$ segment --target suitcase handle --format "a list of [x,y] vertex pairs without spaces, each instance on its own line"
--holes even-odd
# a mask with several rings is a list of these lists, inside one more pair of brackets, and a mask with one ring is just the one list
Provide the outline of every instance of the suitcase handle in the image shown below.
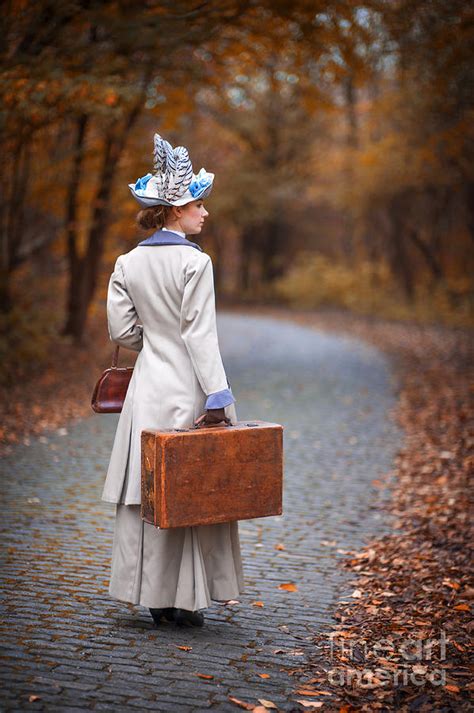
[[231,419],[228,417],[226,417],[220,421],[216,423],[210,424],[206,424],[204,421],[197,425],[195,424],[190,428],[195,429],[193,430],[204,428],[213,428],[217,426],[222,426],[220,425],[224,424],[228,426],[232,425],[231,423]]

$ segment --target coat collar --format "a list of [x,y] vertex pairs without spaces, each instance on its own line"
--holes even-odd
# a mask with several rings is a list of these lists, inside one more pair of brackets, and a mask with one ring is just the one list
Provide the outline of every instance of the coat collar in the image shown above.
[[188,240],[187,238],[168,230],[158,230],[146,239],[142,241],[137,245],[142,246],[176,245],[181,245],[190,246],[202,251],[201,246]]

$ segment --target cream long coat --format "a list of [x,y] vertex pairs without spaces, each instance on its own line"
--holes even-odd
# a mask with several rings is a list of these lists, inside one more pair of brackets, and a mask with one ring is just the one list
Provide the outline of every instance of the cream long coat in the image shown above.
[[[189,244],[161,245],[140,245],[117,259],[109,284],[107,307],[109,335],[116,344],[139,352],[119,421],[102,496],[103,500],[114,503],[141,504],[140,479],[141,473],[140,436],[142,429],[177,428],[190,427],[203,411],[208,395],[228,389],[228,384],[218,344],[212,264],[210,257]],[[232,402],[225,411],[232,422],[236,421],[235,407]]]
[[243,575],[237,522],[162,530],[143,522],[140,516],[140,434],[144,428],[189,428],[207,405],[212,408],[228,403],[224,412],[234,422],[236,414],[218,346],[212,266],[210,257],[184,238],[161,231],[150,239],[162,241],[152,245],[141,245],[118,258],[109,283],[107,307],[109,334],[114,343],[139,352],[117,429],[102,498],[117,505],[109,593],[116,599],[153,608],[172,607],[195,610],[210,606],[212,600],[234,600],[243,590]]

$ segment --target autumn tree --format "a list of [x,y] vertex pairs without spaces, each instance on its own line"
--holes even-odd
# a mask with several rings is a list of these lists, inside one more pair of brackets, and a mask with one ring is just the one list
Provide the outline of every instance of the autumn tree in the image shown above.
[[[219,67],[219,80],[200,96],[198,115],[202,123],[209,120],[215,123],[217,140],[222,139],[222,150],[229,160],[221,168],[224,178],[219,195],[230,193],[234,198],[232,220],[241,228],[241,288],[248,291],[256,276],[262,286],[268,284],[284,272],[299,240],[297,232],[307,239],[301,216],[305,213],[313,223],[317,220],[308,193],[308,187],[318,181],[320,168],[314,161],[314,148],[323,152],[334,110],[341,98],[351,92],[346,88],[365,63],[356,50],[368,32],[350,3],[313,3],[297,2],[290,6],[284,3],[262,3],[248,11],[245,23],[234,28],[211,47],[213,65]],[[348,129],[350,144],[354,139],[354,128],[352,120]],[[216,198],[217,205],[228,205],[228,198]],[[353,117],[355,98],[347,111]]]
[[[450,275],[467,276],[474,231],[472,158],[472,9],[458,0],[401,0],[273,1],[229,0],[197,4],[188,0],[149,2],[138,10],[134,4],[105,2],[39,3],[9,3],[4,13],[5,40],[0,50],[2,112],[0,116],[0,143],[4,160],[0,201],[0,300],[3,310],[12,306],[11,277],[18,266],[59,239],[64,240],[68,279],[64,332],[80,342],[99,279],[109,226],[120,212],[126,181],[150,167],[151,134],[160,129],[175,143],[185,143],[204,164],[211,153],[220,185],[212,199],[220,227],[237,237],[240,247],[239,288],[245,292],[271,294],[271,285],[287,271],[300,250],[309,247],[351,270],[362,260],[387,265],[409,299],[415,299],[420,278],[450,287]],[[222,253],[226,241],[214,232],[215,245]]]
[[[31,171],[28,163],[34,138],[41,128],[48,137],[59,136],[63,144],[60,189],[54,171],[58,166],[50,165],[51,190],[56,192],[55,201],[63,201],[69,272],[67,317],[63,332],[78,340],[82,337],[89,307],[97,284],[117,169],[131,132],[143,111],[156,106],[157,86],[164,101],[172,101],[180,91],[190,109],[193,82],[199,82],[199,56],[192,51],[225,24],[237,18],[246,1],[199,6],[189,2],[170,2],[150,3],[139,12],[127,3],[113,3],[62,5],[41,2],[25,8],[12,4],[7,19],[8,39],[2,60],[4,82],[3,89],[8,108],[1,138],[12,172],[2,206],[2,288],[4,308],[10,305],[8,279],[20,260],[24,229],[23,208],[30,204],[26,181]],[[44,241],[53,238],[50,230]]]
[[[387,256],[394,272],[399,278],[407,296],[413,298],[420,274],[428,274],[435,283],[444,280],[453,268],[459,270],[467,255],[462,236],[466,225],[472,237],[472,219],[470,195],[472,190],[472,123],[469,119],[473,109],[472,82],[472,10],[462,2],[419,2],[395,2],[377,3],[371,19],[377,29],[376,40],[380,59],[370,81],[377,83],[377,91],[371,91],[370,82],[362,86],[358,109],[361,128],[361,144],[352,150],[355,184],[352,196],[343,196],[339,190],[334,192],[355,215],[368,252]],[[458,234],[454,244],[450,239],[454,230]]]

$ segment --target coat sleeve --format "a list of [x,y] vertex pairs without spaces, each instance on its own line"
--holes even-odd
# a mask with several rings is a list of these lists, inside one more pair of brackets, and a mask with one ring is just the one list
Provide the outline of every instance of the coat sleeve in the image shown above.
[[198,260],[189,265],[186,271],[180,323],[181,335],[184,341],[197,377],[202,388],[207,397],[205,409],[223,408],[235,402],[225,372],[218,343],[216,320],[214,285],[212,263],[208,255],[198,254]]
[[132,300],[127,290],[123,268],[119,257],[115,265],[114,271],[111,276],[109,281],[107,301],[107,308],[108,330],[111,341],[123,347],[136,351],[141,351],[143,344],[143,329],[141,325],[137,324],[138,317]]

